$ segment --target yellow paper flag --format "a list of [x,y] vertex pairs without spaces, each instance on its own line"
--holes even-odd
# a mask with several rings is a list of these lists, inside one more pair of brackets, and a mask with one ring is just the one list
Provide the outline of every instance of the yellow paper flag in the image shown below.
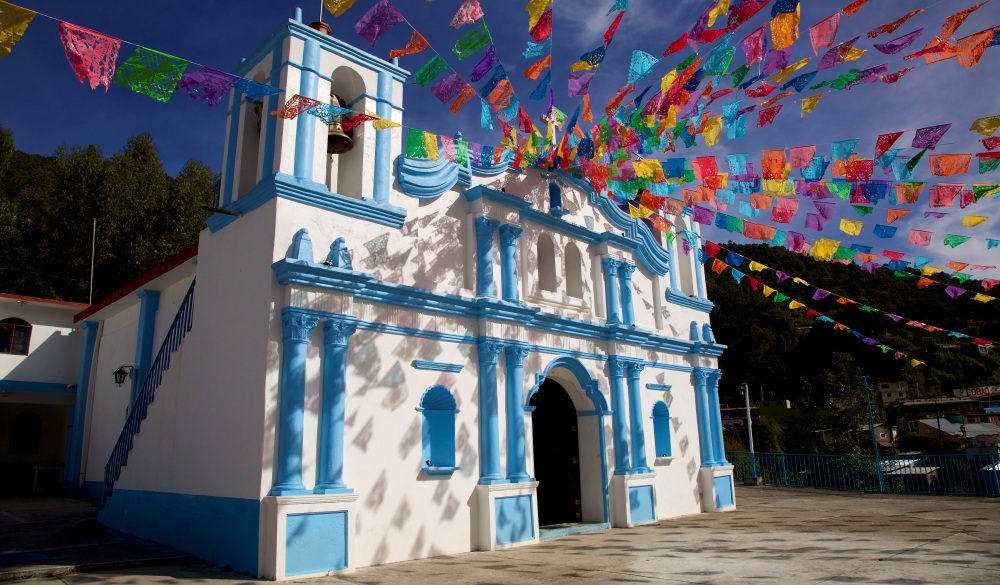
[[355,4],[356,0],[323,0],[323,2],[328,11],[336,16],[340,16],[348,9]]
[[805,66],[812,58],[805,58],[790,65],[773,75],[771,80],[777,83],[783,83],[789,79],[792,73],[793,73]]
[[755,261],[751,261],[749,265],[749,269],[752,271],[760,272],[761,271],[768,267]]
[[823,238],[816,241],[811,248],[810,253],[813,258],[824,261],[831,261],[833,256],[840,246],[840,242]]
[[727,15],[729,11],[731,0],[719,0],[717,5],[709,11],[707,26],[710,27],[714,26],[716,19],[720,16]]
[[927,276],[943,272],[943,269],[936,267],[928,265],[922,267],[921,272],[922,275]]
[[798,309],[800,308],[804,308],[805,306],[804,304],[797,301],[792,300],[789,305],[789,309],[792,310]]
[[806,286],[811,286],[808,282],[803,279],[798,277],[794,277],[792,282]]
[[924,364],[924,362],[914,359],[912,359],[911,362],[911,366],[916,367]]
[[800,18],[801,6],[797,5],[795,11],[791,13],[783,13],[776,15],[770,22],[770,27],[773,47],[775,51],[780,51],[792,45],[798,37],[798,27]]
[[855,236],[860,235],[863,227],[863,221],[842,219],[840,223],[840,230],[850,235],[854,235]]
[[438,135],[424,132],[425,146],[427,153],[427,158],[435,161],[439,159]]
[[970,128],[970,131],[975,131],[985,136],[992,136],[1000,126],[1000,115],[993,116],[976,119]]
[[812,112],[816,105],[823,96],[825,94],[817,94],[803,99],[801,105],[801,113],[800,117],[804,117],[804,115]]
[[973,227],[978,225],[986,221],[990,217],[986,216],[966,215],[963,219],[963,225],[969,227]]
[[722,115],[708,119],[702,133],[704,138],[706,147],[713,147],[718,143],[723,127]]
[[36,14],[36,13],[30,10],[1,1],[0,2],[0,58],[9,55],[13,47],[20,39]]
[[588,63],[584,61],[579,61],[571,64],[570,68],[572,72],[577,72],[585,70],[590,70],[595,68],[596,66]]
[[763,289],[763,293],[765,297],[769,297],[776,292],[775,289],[772,288],[764,284]]
[[525,9],[529,14],[529,29],[533,28],[540,19],[542,15],[553,0],[529,0],[529,1]]
[[633,162],[633,167],[638,178],[653,179],[658,171],[662,172],[662,166],[659,160],[653,159],[645,159]]
[[977,301],[985,303],[995,300],[995,297],[990,296],[978,293],[972,298]]

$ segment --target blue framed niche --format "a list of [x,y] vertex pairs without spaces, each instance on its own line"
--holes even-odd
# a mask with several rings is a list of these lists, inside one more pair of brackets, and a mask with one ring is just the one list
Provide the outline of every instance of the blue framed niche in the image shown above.
[[421,468],[428,476],[442,476],[449,477],[461,468],[456,465],[455,420],[459,410],[453,395],[447,388],[435,384],[425,391],[416,410],[421,413],[421,440],[422,444],[421,457]]

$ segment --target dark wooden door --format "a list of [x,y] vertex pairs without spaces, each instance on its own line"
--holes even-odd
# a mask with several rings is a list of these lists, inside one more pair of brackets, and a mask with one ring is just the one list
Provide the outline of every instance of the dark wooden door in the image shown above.
[[581,521],[581,495],[579,451],[576,408],[565,390],[555,381],[546,379],[528,404],[537,407],[532,415],[532,427],[535,476],[539,483],[537,491],[539,524],[543,526]]

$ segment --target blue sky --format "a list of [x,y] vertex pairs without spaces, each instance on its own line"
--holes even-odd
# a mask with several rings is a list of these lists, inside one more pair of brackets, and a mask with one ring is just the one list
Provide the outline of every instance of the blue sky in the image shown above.
[[[59,144],[97,144],[107,156],[121,148],[129,136],[148,130],[159,146],[167,171],[175,174],[189,157],[220,169],[226,109],[222,105],[212,108],[179,92],[166,105],[114,85],[107,94],[79,85],[66,62],[53,21],[38,17],[8,58],[0,59],[0,71],[6,91],[0,94],[0,125],[12,131],[20,150],[50,155]],[[991,48],[977,67],[965,70],[955,60],[929,65],[917,60],[915,70],[894,85],[872,84],[825,95],[813,114],[800,120],[797,97],[788,98],[774,125],[757,130],[753,113],[745,140],[720,142],[715,148],[681,149],[675,156],[715,155],[723,169],[729,152],[750,152],[750,161],[759,161],[760,150],[816,144],[819,154],[829,154],[829,142],[860,137],[857,153],[871,158],[878,134],[907,130],[896,146],[907,146],[916,128],[953,122],[936,153],[976,153],[984,150],[968,127],[975,118],[1000,114],[996,96],[1000,78],[1000,48]],[[155,2],[19,0],[15,4],[141,45],[224,70],[231,70],[301,5],[307,22],[319,17],[320,1],[248,0],[237,2],[170,0]],[[936,267],[950,260],[1000,266],[1000,249],[986,250],[984,237],[1000,237],[996,217],[972,229],[960,225],[964,214],[993,215],[997,202],[990,197],[967,209],[943,209],[950,214],[942,219],[925,219],[927,190],[912,214],[894,224],[900,228],[894,240],[878,240],[871,235],[875,223],[885,223],[886,200],[878,204],[873,214],[859,219],[845,204],[823,233],[801,228],[812,201],[804,199],[792,225],[777,227],[805,233],[811,241],[823,237],[906,252],[910,260],[919,254],[934,257]],[[692,25],[711,0],[633,0],[592,86],[595,114],[626,80],[629,60],[634,49],[660,56],[665,46]],[[972,0],[872,0],[855,17],[842,19],[837,43],[862,34],[858,47],[872,49],[860,60],[820,74],[816,81],[836,76],[853,66],[861,69],[889,61],[891,72],[913,63],[902,64],[900,56],[884,56],[870,47],[922,27],[926,30],[914,47],[920,47],[939,30],[946,16],[977,3]],[[579,102],[566,97],[566,76],[571,62],[603,42],[603,33],[615,15],[604,16],[614,0],[555,0],[553,81],[559,108],[571,113]],[[520,56],[528,40],[526,0],[480,0],[501,58],[514,82],[517,93],[536,119],[544,105],[526,99],[536,83],[519,75],[532,62]],[[470,139],[495,144],[501,137],[479,130],[479,109],[472,101],[455,117],[424,88],[411,84],[406,91],[404,124],[444,135],[460,130]],[[462,0],[397,0],[396,5],[461,74],[469,74],[479,56],[459,62],[449,49],[462,32],[447,26]],[[412,30],[405,24],[396,25],[373,49],[352,30],[355,22],[376,0],[361,0],[342,17],[323,14],[336,36],[385,59],[390,49],[403,47]],[[794,46],[790,62],[814,55],[808,40],[808,27],[843,7],[849,0],[803,0],[799,40]],[[1000,2],[991,2],[972,15],[955,35],[960,37],[1000,24]],[[871,41],[863,33],[918,7],[926,10],[894,32]],[[904,241],[911,227],[935,232],[932,248],[912,247]],[[836,229],[841,216],[866,222],[862,236],[853,238]],[[770,5],[734,34],[736,43],[770,18]],[[973,239],[954,250],[940,245],[945,233],[972,235]],[[653,84],[688,51],[667,57],[646,81]],[[428,52],[402,58],[401,66],[414,72],[431,56]],[[996,182],[998,177],[977,175],[975,158],[971,174],[953,180],[968,182]],[[721,243],[735,236],[708,228],[704,235]],[[929,177],[924,165],[915,180],[952,181]],[[742,51],[738,49],[731,70],[745,62]],[[998,279],[999,271],[993,270],[973,275]],[[730,95],[711,106],[715,111],[733,99]],[[119,64],[133,49],[123,44]]]

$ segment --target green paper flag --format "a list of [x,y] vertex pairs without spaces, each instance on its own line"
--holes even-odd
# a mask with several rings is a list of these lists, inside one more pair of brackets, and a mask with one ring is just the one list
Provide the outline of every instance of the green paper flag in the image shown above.
[[971,236],[951,235],[946,235],[944,239],[944,244],[950,247],[954,248],[962,244],[971,239]]
[[750,69],[748,65],[743,65],[735,70],[730,76],[732,84],[734,87],[739,85],[747,75]]
[[415,82],[422,87],[426,86],[429,83],[450,67],[446,61],[439,55],[434,55],[414,76]]
[[856,211],[859,216],[865,216],[871,214],[873,211],[873,207],[866,206],[862,205],[852,205],[852,208]]
[[966,282],[972,278],[971,274],[960,273],[958,272],[953,272],[950,277],[957,279],[962,283]]
[[782,303],[788,300],[790,298],[789,297],[779,292],[775,292],[775,294],[773,300],[776,303]]
[[485,19],[479,20],[479,26],[466,33],[456,41],[453,51],[458,56],[461,61],[473,55],[480,50],[492,43],[492,39],[488,28],[487,28]]
[[983,197],[997,192],[1000,188],[1000,184],[973,184],[973,194],[974,200],[978,202]]
[[455,140],[456,150],[456,160],[458,164],[464,166],[468,164],[468,150],[469,144],[467,141],[460,139]]
[[832,258],[834,260],[853,260],[855,256],[856,252],[854,249],[840,245],[834,254]]
[[682,71],[694,62],[697,57],[697,53],[693,53],[677,65],[675,69],[678,71]]
[[862,305],[858,307],[861,311],[874,313],[877,312],[882,312],[877,309],[867,305]]
[[897,270],[893,272],[893,273],[896,278],[913,278],[917,275],[915,275],[909,272],[898,270]]
[[412,158],[428,159],[428,152],[426,146],[426,142],[423,131],[418,129],[409,128],[407,132],[406,146],[405,151],[405,156]]
[[907,170],[911,175],[916,168],[917,165],[924,155],[928,149],[925,148],[907,162],[906,165]]
[[119,67],[112,82],[165,103],[169,100],[188,65],[188,61],[144,47],[138,47],[134,53]]
[[979,157],[979,173],[984,174],[995,171],[1000,167],[1000,158],[989,158]]
[[841,181],[830,181],[825,184],[830,192],[831,193],[841,199],[846,201],[850,199],[851,192],[854,190],[855,184],[851,182]]

